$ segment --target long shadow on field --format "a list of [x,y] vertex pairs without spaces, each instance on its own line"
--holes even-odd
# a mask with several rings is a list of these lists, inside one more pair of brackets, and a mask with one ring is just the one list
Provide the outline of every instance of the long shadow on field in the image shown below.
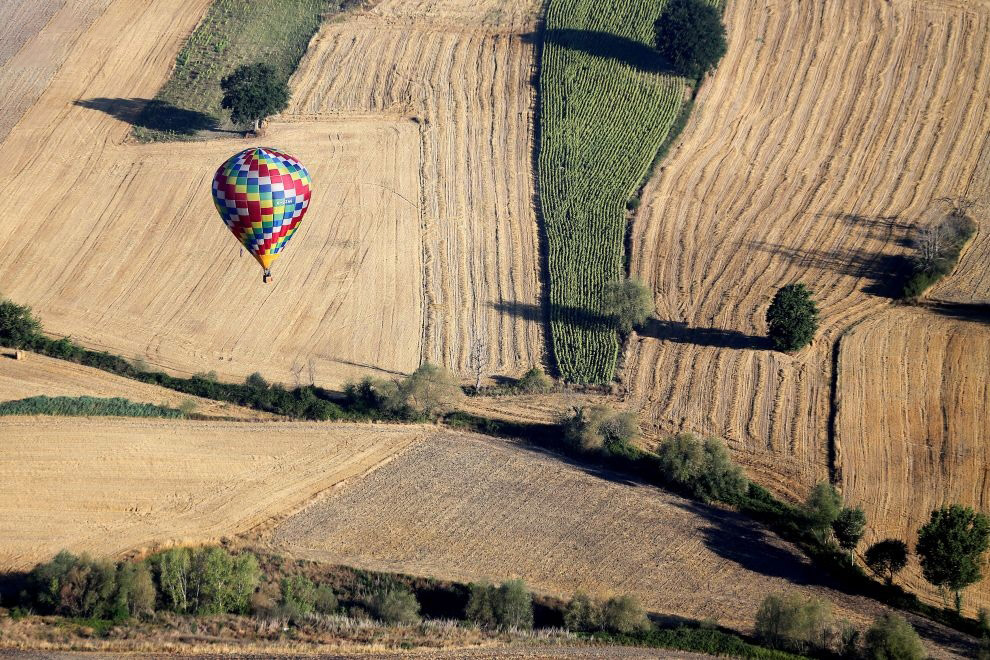
[[747,246],[785,259],[803,269],[818,269],[866,280],[866,284],[861,288],[865,293],[881,297],[894,299],[899,298],[911,270],[911,260],[904,255],[873,252],[865,250],[842,248],[827,250],[795,248],[756,241],[750,241]]
[[713,328],[690,327],[684,322],[668,321],[652,318],[637,332],[642,336],[679,343],[722,348],[761,350],[769,350],[774,347],[768,337],[746,334],[738,331]]
[[830,580],[818,580],[808,561],[794,549],[787,546],[781,547],[779,537],[739,513],[724,511],[688,500],[678,499],[671,503],[710,523],[699,530],[706,547],[717,555],[736,564],[745,569],[766,576],[784,579],[793,584],[819,584],[827,586]]
[[76,100],[75,105],[103,112],[137,127],[160,131],[186,135],[191,135],[202,130],[217,130],[218,119],[208,114],[197,111],[180,108],[164,101],[154,99],[128,98],[99,98]]
[[[542,37],[545,43],[552,43],[565,48],[583,51],[593,56],[617,60],[639,70],[654,73],[673,73],[670,63],[654,49],[644,43],[628,38],[605,32],[564,28],[544,30]],[[523,35],[526,40],[537,40],[539,35]]]
[[[590,310],[569,306],[549,304],[549,312],[550,320],[578,327],[609,329],[612,325],[611,317]],[[544,322],[544,312],[541,306],[529,303],[511,302],[490,303],[491,307],[501,313],[534,322]]]

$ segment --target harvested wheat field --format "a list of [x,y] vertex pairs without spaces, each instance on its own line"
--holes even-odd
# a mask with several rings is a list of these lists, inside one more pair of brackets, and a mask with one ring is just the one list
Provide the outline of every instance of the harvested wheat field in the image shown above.
[[14,352],[0,350],[0,402],[43,395],[48,396],[61,396],[122,397],[137,403],[148,403],[176,408],[191,401],[194,414],[215,417],[231,417],[248,420],[274,419],[276,415],[236,405],[189,395],[81,365],[36,354],[24,352],[22,361],[11,359],[2,354]]
[[315,198],[299,236],[275,267],[275,284],[263,287],[256,263],[244,256],[216,216],[208,190],[214,168],[228,156],[251,143],[241,140],[139,146],[125,143],[139,100],[153,95],[167,75],[175,53],[208,5],[208,1],[116,0],[74,42],[44,93],[0,145],[0,154],[13,172],[0,186],[10,208],[21,210],[0,242],[0,274],[7,297],[33,306],[50,332],[184,374],[213,370],[224,379],[239,379],[255,371],[276,380],[337,386],[358,376],[407,374],[425,358],[465,371],[477,347],[485,374],[521,372],[541,359],[535,223],[530,166],[532,45],[522,37],[535,21],[536,2],[526,11],[496,2],[476,10],[478,19],[458,28],[469,5],[434,3],[421,15],[402,3],[390,3],[325,27],[293,82],[295,101],[282,123],[273,122],[266,140],[300,157],[314,177]]
[[[662,433],[684,429],[725,437],[736,456],[760,482],[787,496],[801,496],[827,473],[827,433],[832,347],[845,329],[888,304],[889,272],[913,225],[929,217],[929,208],[945,199],[980,195],[988,184],[985,162],[990,132],[990,7],[982,3],[867,0],[842,3],[763,0],[727,3],[728,54],[700,92],[684,137],[646,188],[632,233],[631,273],[655,287],[657,320],[630,342],[622,375],[633,404],[644,410],[647,424]],[[822,326],[812,347],[791,356],[768,350],[764,314],[778,287],[798,280],[813,289],[822,311]]]
[[[578,588],[602,597],[626,593],[636,594],[649,610],[699,619],[713,618],[730,627],[748,631],[760,602],[769,593],[782,590],[813,592],[832,600],[844,616],[861,623],[880,610],[875,602],[844,595],[820,585],[817,571],[792,547],[741,515],[688,501],[654,488],[624,481],[620,476],[590,471],[532,449],[468,434],[436,433],[362,479],[318,499],[262,536],[262,543],[277,552],[308,559],[464,581],[521,577],[537,591],[567,598]],[[946,644],[964,643],[959,636],[919,619],[913,622],[930,634],[948,635]]]
[[146,546],[211,542],[243,531],[300,507],[314,495],[368,471],[428,433],[424,428],[291,423],[163,422],[120,419],[4,418],[0,424],[5,449],[0,457],[0,570],[25,569],[63,549],[112,556]]
[[364,112],[377,116],[415,116],[421,133],[420,174],[426,304],[423,357],[467,374],[471,370],[473,350],[480,345],[483,373],[517,375],[541,361],[543,348],[539,302],[537,227],[533,204],[532,152],[534,48],[528,34],[535,30],[539,1],[487,0],[483,3],[455,0],[402,2],[391,0],[379,4],[369,13],[326,24],[316,36],[292,81],[294,96],[286,115],[310,119]]
[[[921,309],[896,309],[861,324],[841,340],[837,437],[843,496],[865,507],[869,524],[861,549],[883,538],[899,538],[914,548],[918,528],[927,521],[931,509],[954,503],[972,506],[984,512],[990,510],[990,451],[986,437],[990,424],[990,354],[987,350],[988,325],[945,318]],[[915,558],[897,580],[931,602],[941,604],[941,597],[923,578]],[[985,580],[967,591],[964,604],[972,615],[980,607],[990,606],[990,584]]]

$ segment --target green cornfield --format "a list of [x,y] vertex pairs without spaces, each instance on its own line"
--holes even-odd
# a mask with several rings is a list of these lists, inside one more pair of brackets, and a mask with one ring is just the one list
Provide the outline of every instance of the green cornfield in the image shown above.
[[100,398],[84,396],[76,397],[57,397],[37,396],[18,400],[0,402],[0,416],[19,415],[103,416],[140,417],[181,418],[185,416],[181,411],[167,407],[144,403],[135,403],[123,398]]
[[654,48],[654,24],[665,2],[656,0],[550,0],[547,8],[540,85],[540,145],[538,168],[541,201],[547,235],[551,342],[559,371],[564,380],[579,383],[608,383],[614,376],[619,348],[617,334],[601,313],[601,295],[605,284],[624,277],[625,206],[646,175],[689,93],[692,81],[667,73]]

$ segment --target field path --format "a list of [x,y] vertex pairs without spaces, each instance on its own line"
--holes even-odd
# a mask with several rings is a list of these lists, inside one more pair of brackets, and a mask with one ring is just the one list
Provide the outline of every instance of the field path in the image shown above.
[[232,536],[300,507],[316,494],[372,469],[429,433],[427,428],[343,424],[196,422],[94,418],[0,418],[3,451],[0,455],[0,570],[26,569],[64,549],[110,557],[140,548],[166,546],[172,543],[206,543]]
[[[631,272],[654,287],[657,319],[630,342],[621,376],[633,406],[643,410],[647,427],[659,433],[685,429],[726,438],[737,457],[760,482],[785,496],[800,497],[816,482],[827,478],[829,402],[834,344],[845,330],[889,304],[890,274],[905,248],[912,226],[930,221],[933,208],[957,197],[980,197],[988,184],[985,153],[990,152],[990,8],[981,3],[866,0],[847,3],[732,0],[726,5],[729,53],[701,90],[685,135],[647,187],[633,225]],[[822,310],[822,325],[813,345],[791,356],[771,351],[766,341],[765,311],[778,287],[798,280],[810,286]],[[986,214],[978,214],[981,236],[989,227]],[[986,290],[985,276],[970,282]]]

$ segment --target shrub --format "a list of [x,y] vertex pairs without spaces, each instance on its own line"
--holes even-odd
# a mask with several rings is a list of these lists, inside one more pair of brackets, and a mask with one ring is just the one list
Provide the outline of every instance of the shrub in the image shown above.
[[892,585],[895,574],[904,568],[907,564],[908,552],[907,544],[900,540],[894,539],[886,539],[873,544],[867,550],[864,556],[865,563],[876,575],[884,577],[888,585]]
[[580,451],[589,452],[604,450],[617,451],[629,444],[638,434],[638,422],[635,414],[630,412],[615,413],[603,406],[577,407],[571,417],[562,422],[564,438],[568,445]]
[[666,440],[658,450],[658,463],[663,479],[687,491],[694,497],[706,502],[715,500],[734,503],[745,494],[748,484],[739,466],[734,464],[723,444],[717,439],[709,438],[702,441],[689,433],[681,433]]
[[984,554],[990,545],[990,519],[968,507],[953,505],[931,511],[930,520],[919,530],[917,550],[925,579],[939,589],[948,589],[955,592],[955,603],[957,611],[961,610],[962,590],[982,578],[981,569]]
[[414,594],[406,588],[394,585],[393,586],[379,589],[373,596],[369,604],[376,618],[387,624],[410,624],[420,622],[420,606]]
[[852,552],[858,544],[865,531],[866,517],[865,513],[861,507],[845,507],[840,512],[837,517],[832,523],[832,530],[841,549]]
[[313,605],[317,613],[324,614],[330,614],[334,613],[338,610],[339,606],[338,600],[332,589],[326,586],[318,586],[315,591],[315,597]]
[[650,316],[654,308],[653,297],[647,287],[637,280],[631,279],[617,282],[611,282],[607,284],[604,291],[603,310],[612,320],[615,326],[620,332],[629,334],[635,327],[641,326]]
[[254,372],[247,377],[245,381],[245,385],[256,390],[268,390],[269,384],[263,376],[258,372]]
[[916,631],[905,619],[896,614],[886,613],[877,619],[865,635],[865,656],[871,660],[923,660],[927,654]]
[[470,594],[464,616],[483,628],[494,629],[530,629],[533,625],[533,610],[532,597],[522,580],[509,580],[497,588],[487,583],[474,583],[470,585]]
[[390,402],[396,400],[397,383],[390,381],[379,380],[366,377],[357,383],[349,383],[345,386],[344,393],[348,400],[348,408],[356,412],[364,414],[378,413],[389,409]]
[[757,635],[771,647],[795,651],[801,653],[817,648],[825,649],[830,628],[830,608],[827,602],[816,598],[808,598],[795,593],[768,595],[762,602],[756,616],[755,626]]
[[289,577],[284,577],[281,582],[281,600],[283,607],[294,613],[307,614],[313,611],[317,595],[316,587],[310,579],[304,576],[297,575]]
[[37,338],[41,337],[41,324],[32,314],[29,307],[18,305],[8,300],[0,300],[0,344],[12,348],[31,348]]
[[629,633],[639,630],[644,630],[650,626],[646,614],[637,598],[628,594],[617,597],[611,598],[605,602],[602,608],[602,628],[607,631],[619,633]]
[[28,576],[28,584],[36,605],[44,612],[54,613],[77,617],[109,618],[115,614],[115,597],[117,593],[117,568],[110,562],[94,560],[85,555],[77,556],[62,550],[52,561],[37,565]]
[[810,343],[818,326],[818,310],[809,290],[802,283],[785,285],[776,294],[765,316],[769,327],[769,336],[777,350],[789,352],[799,350]]
[[564,621],[565,627],[571,630],[586,631],[593,631],[602,629],[602,613],[600,604],[595,602],[585,593],[578,591],[568,603],[564,612]]
[[655,25],[658,51],[672,64],[675,70],[685,76],[698,77],[713,69],[724,55],[727,49],[725,29],[718,11],[714,6],[703,0],[670,0]]
[[398,409],[406,408],[416,413],[428,416],[436,415],[452,408],[464,396],[455,375],[443,368],[429,363],[425,363],[399,384],[391,400],[393,408]]
[[269,116],[282,111],[288,106],[290,92],[287,83],[283,77],[278,75],[274,68],[265,63],[257,63],[239,66],[233,73],[221,80],[221,87],[224,93],[221,103],[222,108],[231,110],[231,117],[234,122],[253,122],[255,132],[259,129],[260,122]]
[[0,416],[13,415],[51,415],[74,416],[115,416],[179,418],[185,416],[181,410],[144,403],[137,403],[121,398],[98,398],[85,396],[77,397],[48,397],[43,395],[19,400],[0,402]]
[[516,389],[521,392],[529,394],[545,393],[550,391],[553,387],[553,382],[541,369],[534,367],[527,371],[516,383]]

